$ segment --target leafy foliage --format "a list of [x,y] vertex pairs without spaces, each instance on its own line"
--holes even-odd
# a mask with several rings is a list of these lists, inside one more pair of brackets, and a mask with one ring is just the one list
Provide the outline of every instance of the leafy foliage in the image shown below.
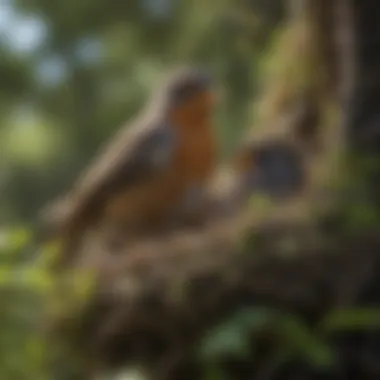
[[260,339],[264,338],[272,344],[272,359],[276,366],[279,367],[294,360],[301,360],[316,368],[322,369],[331,368],[337,360],[337,354],[331,344],[331,337],[338,332],[360,331],[373,329],[378,330],[380,326],[380,311],[376,309],[357,308],[349,309],[335,309],[326,315],[313,327],[308,326],[304,321],[293,315],[280,312],[272,309],[260,307],[248,308],[232,315],[228,320],[222,323],[205,336],[200,346],[199,353],[200,359],[210,371],[220,371],[218,364],[228,357],[250,360],[254,360],[260,343]]
[[55,246],[46,247],[35,257],[36,249],[32,244],[32,236],[28,229],[22,228],[14,228],[2,232],[0,240],[0,291],[1,295],[0,318],[1,322],[0,357],[0,377],[6,379],[51,379],[53,372],[52,364],[59,352],[59,347],[50,345],[47,327],[49,318],[65,310],[72,313],[74,307],[78,309],[89,296],[91,289],[91,280],[82,275],[78,278],[70,277],[70,286],[64,298],[57,298],[58,286],[62,286],[52,274],[49,269],[49,265],[55,254]]

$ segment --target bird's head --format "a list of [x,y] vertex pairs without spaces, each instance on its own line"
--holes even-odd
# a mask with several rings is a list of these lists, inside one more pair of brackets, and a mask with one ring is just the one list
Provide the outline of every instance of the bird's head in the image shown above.
[[216,98],[212,79],[208,73],[201,69],[185,67],[175,72],[169,79],[165,91],[165,98],[167,106],[167,111],[170,118],[174,122],[194,124],[212,116]]
[[302,186],[305,180],[305,177],[302,158],[294,148],[282,142],[275,141],[256,143],[252,143],[242,146],[237,152],[234,158],[233,166],[247,191],[251,193],[259,192],[272,197],[280,198],[290,196],[296,193]]

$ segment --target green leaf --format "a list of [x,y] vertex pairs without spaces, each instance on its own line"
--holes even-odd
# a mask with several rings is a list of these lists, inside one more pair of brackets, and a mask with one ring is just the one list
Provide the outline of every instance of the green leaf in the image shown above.
[[221,329],[214,332],[208,337],[206,341],[202,343],[201,348],[201,356],[206,360],[212,360],[228,354],[246,357],[249,353],[249,342],[247,337],[241,329],[237,326],[226,326]]
[[299,319],[293,316],[283,316],[279,322],[278,327],[278,332],[282,338],[284,346],[283,345],[283,350],[292,352],[294,357],[301,357],[305,359],[313,365],[317,367],[328,367],[332,365],[334,361],[334,354],[331,348],[319,338]]
[[337,331],[348,330],[353,330],[371,328],[380,328],[380,309],[375,309],[355,308],[353,309],[347,309],[335,310],[329,313],[320,323],[318,328],[322,333],[327,334]]
[[46,271],[41,270],[37,268],[38,269],[34,268],[25,273],[25,280],[26,284],[33,288],[35,291],[42,292],[47,292],[52,290],[53,282],[53,280]]
[[21,249],[25,247],[31,240],[31,233],[28,229],[20,227],[21,228],[16,228],[8,230],[2,232],[0,243],[2,250],[11,254],[17,252]]
[[262,308],[253,309],[247,309],[236,314],[230,319],[213,330],[211,332],[208,336],[206,336],[201,344],[200,354],[203,359],[208,360],[212,360],[224,355],[234,355],[240,357],[244,357],[249,355],[250,342],[252,338],[252,333],[259,331],[270,322],[273,315],[273,313],[266,309]]

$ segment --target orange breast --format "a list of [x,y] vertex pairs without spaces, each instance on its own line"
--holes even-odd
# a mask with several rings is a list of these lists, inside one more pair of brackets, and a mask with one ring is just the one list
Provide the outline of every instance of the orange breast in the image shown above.
[[202,182],[210,176],[215,168],[216,164],[216,146],[215,139],[212,133],[211,127],[207,126],[197,126],[195,130],[187,129],[185,131],[181,131],[178,149],[176,153],[174,165],[186,182]]
[[191,130],[187,133],[179,133],[179,139],[172,162],[161,174],[137,186],[130,188],[126,191],[122,191],[108,203],[106,213],[108,218],[119,221],[131,228],[144,228],[149,225],[159,224],[170,216],[179,207],[187,189],[192,186],[201,186],[206,183],[213,173],[216,163],[215,152],[216,148],[211,128],[197,126],[196,130]]

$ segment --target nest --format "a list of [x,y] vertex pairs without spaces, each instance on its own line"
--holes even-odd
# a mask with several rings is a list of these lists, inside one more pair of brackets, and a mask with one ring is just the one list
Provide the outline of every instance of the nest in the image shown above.
[[[65,340],[70,342],[71,351],[82,356],[89,371],[114,370],[136,362],[148,369],[153,378],[173,379],[202,373],[202,365],[197,358],[196,350],[200,342],[216,326],[234,313],[245,308],[263,306],[302,317],[310,325],[316,324],[329,310],[379,302],[379,254],[380,242],[375,233],[355,237],[339,236],[331,227],[331,222],[309,223],[270,216],[266,222],[252,223],[252,218],[215,223],[201,231],[190,231],[122,248],[117,252],[108,252],[100,249],[94,261],[94,250],[90,250],[92,259],[82,259],[81,267],[95,269],[98,275],[96,291],[91,301],[75,320],[70,320],[70,329],[65,329]],[[264,359],[253,357],[243,365],[252,375],[266,366]],[[342,352],[340,371],[351,364],[352,358]],[[236,378],[251,378],[239,373],[235,365],[228,370]],[[355,361],[365,375],[369,370],[359,359]],[[304,365],[298,364],[293,371],[305,370]],[[226,365],[230,360],[225,358],[222,362]],[[349,347],[346,341],[341,349]]]

